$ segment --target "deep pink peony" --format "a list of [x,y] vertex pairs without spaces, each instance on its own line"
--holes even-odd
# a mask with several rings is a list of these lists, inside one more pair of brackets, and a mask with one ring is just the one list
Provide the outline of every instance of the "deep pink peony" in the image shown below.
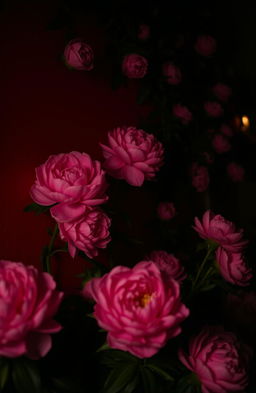
[[217,102],[213,101],[209,101],[204,104],[204,108],[208,115],[208,116],[213,117],[219,117],[223,114],[223,110],[221,105]]
[[198,233],[201,238],[211,240],[222,246],[226,251],[235,252],[233,253],[240,252],[243,248],[248,242],[245,240],[243,240],[243,230],[237,230],[234,224],[226,219],[220,215],[214,215],[209,209],[203,215],[202,222],[195,216],[195,224],[194,228]]
[[233,182],[240,182],[244,179],[244,175],[245,173],[244,168],[239,165],[238,164],[234,162],[230,162],[227,166],[227,173],[230,178]]
[[68,246],[70,255],[74,258],[76,253],[76,249],[82,250],[88,257],[92,258],[98,255],[98,248],[105,248],[111,239],[109,232],[111,221],[107,215],[101,210],[96,208],[92,209],[88,208],[86,212],[82,217],[77,220],[69,222],[59,223],[60,236],[63,240],[68,242]]
[[74,39],[69,42],[66,46],[65,48],[64,55],[65,61],[68,66],[77,70],[84,70],[89,71],[93,69],[94,65],[93,63],[94,59],[94,55],[91,47],[83,40],[78,38],[79,39]]
[[94,309],[94,315],[97,320],[99,325],[108,332],[107,341],[110,347],[122,350],[127,351],[140,358],[147,358],[152,356],[156,353],[166,344],[167,340],[178,335],[181,331],[180,323],[189,315],[189,310],[181,303],[179,285],[174,279],[164,280],[158,267],[152,262],[142,261],[131,269],[127,267],[117,266],[109,273],[100,278],[93,279],[86,284],[83,291],[84,296],[93,298],[96,302]]
[[248,286],[252,277],[252,269],[248,268],[245,262],[244,258],[241,253],[236,253],[228,252],[221,247],[218,247],[216,254],[216,258],[221,274],[225,280],[233,284],[241,286]]
[[150,36],[150,28],[149,26],[145,24],[141,24],[139,27],[138,35],[138,39],[142,41],[143,41],[147,40]]
[[217,154],[221,154],[227,152],[231,149],[231,146],[229,141],[226,137],[221,134],[215,134],[212,141],[212,145]]
[[232,93],[232,89],[228,86],[224,84],[220,83],[218,83],[212,88],[213,92],[218,99],[223,102],[229,101],[228,100]]
[[216,50],[216,40],[211,36],[205,35],[203,35],[198,37],[195,45],[195,49],[200,55],[208,57],[214,54]]
[[51,334],[59,331],[61,327],[57,322],[52,319],[58,308],[64,293],[56,291],[56,285],[51,275],[40,272],[32,266],[26,266],[21,263],[8,261],[4,260],[0,260],[0,318],[1,322],[0,333],[0,355],[13,358],[18,356],[25,355],[33,359],[37,359],[46,355],[51,348]]
[[33,200],[38,204],[46,206],[56,204],[51,209],[51,214],[57,221],[62,222],[73,220],[83,215],[87,207],[97,205],[104,203],[108,199],[105,193],[107,186],[105,176],[105,172],[102,170],[100,162],[92,160],[88,154],[76,152],[54,155],[50,156],[47,161],[36,169],[36,180],[31,189],[30,194]]
[[195,374],[201,383],[202,393],[229,393],[234,392],[239,393],[243,393],[248,384],[248,370],[250,353],[246,346],[239,343],[236,337],[233,333],[224,331],[221,327],[207,327],[202,330],[200,334],[190,339],[188,355],[182,350],[179,351],[179,359],[185,366]]
[[167,253],[166,251],[160,250],[159,251],[155,251],[151,252],[147,258],[147,260],[152,261],[157,265],[164,277],[168,279],[172,278],[179,282],[183,281],[187,276],[184,272],[184,268],[181,264],[180,260],[177,258],[172,254]]
[[173,218],[176,214],[176,210],[174,204],[171,202],[160,202],[157,207],[157,213],[158,217],[162,220],[167,221]]
[[105,161],[104,166],[109,174],[116,178],[123,179],[133,186],[141,186],[145,180],[149,180],[155,177],[156,172],[158,171],[163,163],[164,150],[162,144],[156,140],[154,136],[134,127],[119,127],[108,133],[108,138],[109,146],[101,144]]
[[146,75],[148,67],[148,62],[146,58],[140,55],[131,53],[125,56],[123,60],[122,66],[122,70],[125,76],[126,75],[128,78],[133,79],[137,79],[142,78]]
[[180,70],[177,66],[170,62],[167,62],[163,64],[163,66],[162,70],[163,74],[166,78],[167,83],[173,85],[179,85],[182,79],[182,75]]
[[180,119],[181,123],[185,125],[189,124],[192,120],[192,114],[187,107],[179,104],[175,104],[172,109],[172,112],[174,116]]
[[208,188],[209,182],[209,176],[208,169],[204,166],[198,165],[197,163],[193,163],[191,170],[192,181],[192,185],[196,190],[198,192],[203,192]]

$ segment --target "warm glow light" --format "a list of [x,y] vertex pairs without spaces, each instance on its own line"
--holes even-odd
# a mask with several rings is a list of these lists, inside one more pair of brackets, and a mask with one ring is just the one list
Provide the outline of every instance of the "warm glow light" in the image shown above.
[[241,123],[241,130],[243,131],[247,131],[249,129],[250,125],[250,121],[248,117],[246,116],[242,116],[241,121],[242,125]]

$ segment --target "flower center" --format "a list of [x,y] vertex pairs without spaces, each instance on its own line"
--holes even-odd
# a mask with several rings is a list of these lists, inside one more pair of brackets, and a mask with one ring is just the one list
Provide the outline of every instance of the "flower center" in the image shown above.
[[143,294],[138,300],[139,306],[143,308],[151,301],[152,295],[151,295],[147,293]]

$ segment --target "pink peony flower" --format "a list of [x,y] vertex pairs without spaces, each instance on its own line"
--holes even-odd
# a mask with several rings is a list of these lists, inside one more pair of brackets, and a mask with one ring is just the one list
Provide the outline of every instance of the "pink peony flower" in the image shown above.
[[212,55],[213,55],[216,50],[216,40],[211,36],[207,35],[203,35],[198,37],[195,45],[195,49],[200,55],[208,57]]
[[229,101],[228,100],[232,93],[232,89],[228,86],[224,84],[220,83],[218,83],[212,88],[213,92],[218,99],[223,102]]
[[66,46],[64,52],[64,56],[66,64],[70,67],[77,70],[84,70],[88,71],[92,70],[94,66],[93,62],[94,58],[94,55],[91,47],[81,39],[72,39]]
[[163,64],[163,66],[162,71],[164,76],[166,77],[167,83],[173,85],[179,85],[182,79],[182,75],[180,69],[172,63],[171,62],[167,62]]
[[230,162],[227,166],[227,173],[230,178],[233,182],[240,182],[244,179],[244,175],[245,173],[244,168],[234,162]]
[[107,186],[105,177],[105,173],[101,168],[100,162],[92,160],[88,154],[76,152],[54,155],[50,156],[47,161],[36,169],[36,180],[31,189],[30,194],[33,200],[37,203],[44,206],[55,205],[50,209],[53,217],[60,222],[64,222],[73,220],[83,215],[87,207],[97,205],[104,203],[108,199],[105,193]]
[[1,322],[0,337],[0,355],[13,358],[18,356],[25,355],[33,359],[37,359],[46,355],[51,348],[51,334],[59,331],[61,327],[57,322],[52,319],[58,308],[64,293],[56,291],[56,285],[51,275],[40,272],[32,266],[26,266],[21,263],[8,261],[4,260],[0,260],[0,280],[1,284],[0,295],[0,318]]
[[81,249],[90,259],[98,255],[98,248],[105,248],[111,239],[109,232],[111,221],[107,215],[99,209],[93,208],[95,209],[87,209],[87,211],[80,219],[69,222],[59,223],[60,236],[63,240],[68,242],[68,246],[70,255],[74,258],[76,253],[76,249]]
[[125,76],[126,75],[128,78],[133,79],[137,79],[142,78],[146,75],[148,66],[148,62],[146,58],[140,55],[136,54],[129,54],[124,57],[122,65],[122,70]]
[[211,101],[204,103],[204,108],[208,115],[208,116],[213,117],[220,117],[222,115],[223,111],[222,107],[221,106],[218,102]]
[[175,104],[173,107],[172,111],[174,116],[180,119],[181,122],[185,125],[189,124],[192,120],[192,114],[187,107],[179,104]]
[[130,184],[134,186],[141,186],[145,179],[149,180],[155,177],[155,173],[159,170],[163,162],[164,149],[162,144],[156,140],[154,136],[134,127],[119,127],[108,133],[109,146],[101,144],[105,161],[104,165],[108,173],[112,175],[113,177],[126,180]]
[[181,264],[179,259],[178,259],[172,254],[170,254],[165,251],[159,250],[160,251],[155,251],[151,252],[149,256],[148,255],[147,260],[152,261],[156,264],[163,275],[166,279],[172,278],[179,282],[183,281],[187,276],[184,272],[184,268]]
[[209,182],[209,178],[208,169],[204,166],[198,165],[197,163],[193,163],[191,170],[192,181],[192,185],[196,190],[198,192],[203,192],[208,188]]
[[147,261],[142,261],[131,269],[127,267],[117,266],[109,273],[100,278],[93,279],[86,284],[83,291],[84,296],[93,298],[96,302],[94,309],[94,315],[100,327],[108,331],[107,342],[110,347],[122,350],[127,351],[140,358],[147,358],[153,356],[166,344],[167,340],[180,334],[181,330],[180,324],[189,314],[189,310],[181,303],[179,285],[174,279],[164,280],[159,269],[154,262]]
[[224,331],[221,327],[207,327],[202,330],[200,334],[191,338],[189,345],[189,353],[187,354],[182,350],[179,351],[179,359],[188,369],[195,373],[201,384],[202,393],[228,393],[235,392],[243,393],[248,384],[249,351],[246,346],[239,343],[236,337],[233,333]]
[[235,253],[241,251],[243,247],[247,244],[247,240],[243,240],[243,230],[237,230],[234,224],[226,219],[220,215],[215,215],[208,209],[204,214],[201,222],[196,216],[194,220],[195,224],[194,228],[198,233],[201,238],[210,240],[217,243],[227,251]]
[[247,267],[244,259],[241,253],[236,253],[228,252],[224,249],[222,247],[218,247],[216,254],[216,258],[221,274],[225,280],[233,284],[241,286],[245,286],[249,285],[252,278],[252,273],[251,269]]
[[174,204],[171,202],[160,202],[157,207],[157,213],[158,217],[162,220],[167,221],[173,218],[176,214],[176,210]]
[[150,28],[149,26],[145,24],[141,24],[139,27],[138,35],[138,39],[142,41],[144,41],[148,39],[150,35]]
[[225,135],[229,137],[232,137],[233,135],[233,130],[228,125],[224,124],[222,124],[220,128],[220,132]]
[[212,145],[215,151],[219,154],[227,152],[231,149],[231,146],[227,138],[221,134],[215,134],[212,141]]

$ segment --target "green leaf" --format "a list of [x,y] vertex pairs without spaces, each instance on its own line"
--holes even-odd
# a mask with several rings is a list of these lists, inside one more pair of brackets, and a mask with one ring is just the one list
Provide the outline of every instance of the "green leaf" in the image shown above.
[[109,350],[110,348],[108,344],[106,343],[105,343],[100,347],[98,348],[96,352],[100,352],[105,350]]
[[40,374],[35,362],[25,358],[18,358],[14,360],[13,359],[12,377],[15,388],[18,393],[41,393],[41,381]]
[[116,367],[111,371],[109,376],[104,386],[104,393],[116,393],[123,392],[125,388],[127,388],[130,383],[136,378],[137,372],[137,365],[133,364],[128,364],[130,365],[124,365],[117,367]]
[[157,366],[153,364],[147,364],[146,367],[150,369],[157,374],[163,378],[169,381],[174,381],[174,378],[169,374],[165,371]]
[[33,203],[26,206],[23,211],[26,212],[35,212],[36,215],[47,212],[53,205],[47,206],[43,206],[36,203]]
[[138,358],[134,356],[127,352],[119,350],[118,350],[111,349],[106,351],[102,352],[102,363],[110,367],[114,367],[120,365],[121,363],[124,364],[138,364]]
[[153,373],[146,367],[142,366],[140,369],[140,373],[142,380],[144,389],[144,393],[155,393],[159,390],[157,384],[156,379]]
[[10,371],[8,359],[4,358],[0,358],[0,392],[3,389],[8,379]]

